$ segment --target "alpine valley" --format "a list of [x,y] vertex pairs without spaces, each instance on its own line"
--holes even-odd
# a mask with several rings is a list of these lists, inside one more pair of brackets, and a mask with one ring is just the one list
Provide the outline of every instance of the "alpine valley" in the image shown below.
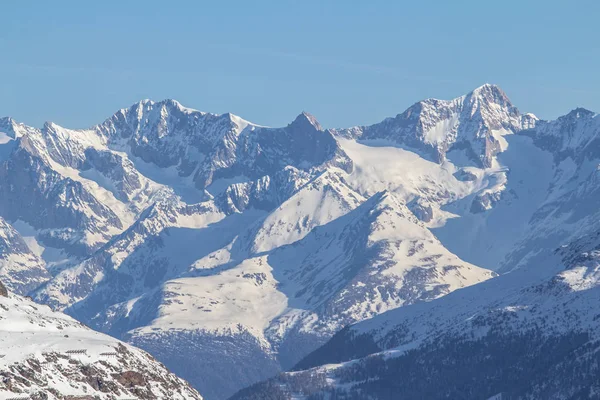
[[[600,315],[595,307],[600,297],[600,116],[580,108],[550,122],[518,110],[499,87],[487,84],[455,100],[425,100],[376,125],[324,130],[313,116],[304,112],[284,128],[262,127],[231,114],[216,115],[187,108],[173,100],[139,102],[86,130],[72,130],[48,122],[40,130],[6,118],[0,120],[0,279],[12,293],[0,304],[0,339],[5,326],[26,326],[38,336],[21,358],[32,369],[42,358],[38,337],[58,326],[72,327],[94,358],[105,347],[115,347],[118,357],[101,365],[119,385],[123,363],[156,378],[155,393],[179,381],[180,398],[200,398],[197,392],[133,345],[147,351],[209,400],[240,399],[488,399],[498,395],[512,399],[555,399],[600,398]],[[0,389],[21,393],[26,385],[0,385]],[[45,322],[43,329],[28,327],[27,318]],[[7,361],[0,374],[17,374]],[[36,307],[44,310],[41,317],[31,316]],[[80,327],[71,317],[101,333]],[[50,307],[35,305],[23,295]]]

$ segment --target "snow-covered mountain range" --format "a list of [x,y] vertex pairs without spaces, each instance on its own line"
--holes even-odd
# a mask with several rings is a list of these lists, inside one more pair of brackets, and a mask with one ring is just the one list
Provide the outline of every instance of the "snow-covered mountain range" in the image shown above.
[[[456,338],[451,332],[480,337],[485,329],[469,325],[473,315],[491,315],[485,322],[539,310],[524,321],[548,320],[551,307],[533,306],[549,297],[536,285],[563,279],[568,252],[571,283],[563,296],[570,296],[584,279],[593,290],[589,274],[581,271],[575,254],[590,254],[595,233],[600,230],[595,204],[600,150],[596,139],[600,125],[595,114],[580,108],[554,121],[541,121],[531,114],[521,114],[498,86],[485,85],[455,100],[423,100],[395,117],[370,126],[325,130],[311,114],[303,113],[285,128],[259,126],[231,114],[215,115],[186,108],[175,101],[141,101],[87,130],[70,130],[49,122],[41,130],[0,118],[0,239],[2,279],[10,289],[63,311],[95,329],[145,349],[193,385],[209,400],[226,398],[238,390],[297,365],[312,372],[283,375],[279,382],[269,381],[241,394],[250,397],[276,386],[293,394],[292,377],[315,373],[323,379],[300,390],[320,392],[353,386],[333,375],[348,368],[350,360],[376,354],[400,360],[408,349],[428,349],[435,337]],[[318,367],[324,363],[337,363],[333,368]]]
[[[598,314],[595,306],[600,290],[598,279],[599,219],[597,198],[600,155],[598,151],[598,116],[590,111],[577,109],[554,121],[540,121],[531,116],[521,130],[501,136],[507,143],[493,156],[499,172],[491,187],[441,207],[455,216],[430,228],[450,251],[475,264],[494,268],[499,276],[432,301],[395,309],[343,329],[323,346],[302,360],[291,372],[239,392],[234,399],[250,399],[268,395],[286,398],[333,396],[341,399],[371,396],[378,399],[407,398],[485,398],[540,399],[598,398],[600,391],[597,381],[598,369],[597,349],[600,344]],[[452,149],[446,156],[452,160]],[[483,201],[488,193],[490,202]]]

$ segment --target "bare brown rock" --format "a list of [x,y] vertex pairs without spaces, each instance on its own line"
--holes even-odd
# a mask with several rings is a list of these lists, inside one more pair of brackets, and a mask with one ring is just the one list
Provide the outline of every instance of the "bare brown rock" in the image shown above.
[[125,387],[130,388],[137,386],[143,386],[146,384],[146,380],[142,374],[138,372],[132,371],[126,371],[116,376],[116,380]]

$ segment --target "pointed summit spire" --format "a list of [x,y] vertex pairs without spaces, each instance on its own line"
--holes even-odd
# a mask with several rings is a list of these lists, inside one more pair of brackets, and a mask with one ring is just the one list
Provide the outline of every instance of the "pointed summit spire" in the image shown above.
[[303,111],[302,113],[298,115],[294,121],[288,126],[295,129],[306,129],[306,128],[319,130],[323,130],[323,129],[315,117],[307,112]]
[[484,91],[502,91],[502,90],[498,85],[489,83],[484,83],[484,84],[480,86],[473,90],[473,92]]
[[10,117],[3,117],[1,118],[0,119],[0,129],[1,129],[12,138],[16,137],[15,126],[16,122]]
[[512,103],[504,91],[497,85],[493,84],[485,83],[485,84],[473,90],[468,96],[472,98],[476,98],[487,103],[493,103],[497,104],[511,107]]

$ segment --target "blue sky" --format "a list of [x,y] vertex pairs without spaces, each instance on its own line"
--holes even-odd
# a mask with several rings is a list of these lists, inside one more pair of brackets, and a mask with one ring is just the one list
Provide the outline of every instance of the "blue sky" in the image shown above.
[[499,84],[520,109],[551,119],[579,106],[600,111],[599,47],[600,31],[596,17],[600,14],[600,2],[590,1],[367,1],[132,1],[62,1],[50,2],[22,0],[2,3],[0,33],[0,113],[39,127],[47,119],[71,128],[84,128],[101,121],[117,110],[144,98],[158,99],[173,98],[190,107],[216,113],[231,112],[259,124],[274,126],[286,125],[302,110],[310,111],[327,128],[373,123],[398,113],[423,97],[454,98],[486,82]]

